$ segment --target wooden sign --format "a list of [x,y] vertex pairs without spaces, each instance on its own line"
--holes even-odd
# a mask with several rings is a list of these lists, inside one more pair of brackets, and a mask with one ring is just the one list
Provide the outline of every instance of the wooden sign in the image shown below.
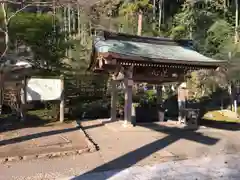
[[183,69],[180,69],[168,67],[167,68],[161,67],[162,68],[156,67],[137,67],[134,69],[133,78],[136,81],[148,82],[152,82],[151,81],[156,83],[165,82],[170,82],[179,81],[180,78],[181,80],[181,74],[184,74]]
[[163,77],[169,77],[169,75],[167,69],[163,69],[159,70],[157,69],[153,69],[152,73],[151,74],[156,77],[156,76]]
[[61,79],[48,79],[36,78],[32,78],[28,80],[26,89],[27,95],[27,101],[34,101],[38,100],[43,101],[60,100],[61,98],[62,90],[61,83]]

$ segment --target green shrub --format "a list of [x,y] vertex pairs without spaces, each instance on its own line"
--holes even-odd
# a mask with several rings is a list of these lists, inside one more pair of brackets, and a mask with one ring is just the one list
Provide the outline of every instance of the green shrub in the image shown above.
[[152,106],[156,106],[156,92],[153,90],[146,90],[146,92],[145,90],[143,94],[142,92],[142,97],[141,97],[139,102],[140,104],[140,106],[147,106],[151,107]]
[[91,119],[96,118],[105,118],[109,117],[110,113],[110,99],[106,99],[108,100],[98,100],[90,102],[82,102],[74,105],[72,110],[72,114],[74,117],[81,118],[87,118]]

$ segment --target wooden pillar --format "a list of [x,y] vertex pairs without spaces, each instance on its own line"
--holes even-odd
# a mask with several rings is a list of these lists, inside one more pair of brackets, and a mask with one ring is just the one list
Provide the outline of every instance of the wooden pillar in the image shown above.
[[0,114],[2,114],[3,101],[4,97],[4,75],[1,69],[0,71]]
[[61,80],[61,92],[60,107],[60,122],[64,122],[64,108],[65,110],[64,103],[64,76],[62,75],[60,76]]
[[158,121],[164,121],[164,115],[165,117],[164,112],[165,114],[164,110],[165,111],[163,107],[163,90],[161,85],[157,85],[156,89],[157,93],[156,92],[157,96],[157,100],[158,114]]
[[117,106],[116,108],[117,102],[117,82],[114,80],[112,80],[111,83],[111,119],[109,120],[114,121],[118,118],[116,116],[117,112],[116,114]]
[[127,126],[132,124],[132,80],[128,79],[126,79],[124,80],[125,90],[125,97],[124,114],[124,126]]
[[162,94],[162,87],[161,85],[157,85],[156,89],[157,93],[156,92],[157,96],[157,100],[158,114],[158,121],[164,121],[164,110],[162,104],[163,102],[162,97],[163,99]]
[[157,105],[160,105],[162,102],[162,86],[158,85],[157,85],[156,89],[157,93]]
[[132,95],[132,89],[133,85],[132,74],[133,67],[129,67],[131,68],[127,68],[126,71],[124,79],[125,92],[125,96],[124,113],[124,127],[131,126],[132,126]]
[[21,120],[23,123],[26,119],[27,102],[27,77],[24,77],[23,81],[22,79],[22,83],[21,87],[22,85],[21,92],[22,94],[20,104],[21,102],[20,109]]

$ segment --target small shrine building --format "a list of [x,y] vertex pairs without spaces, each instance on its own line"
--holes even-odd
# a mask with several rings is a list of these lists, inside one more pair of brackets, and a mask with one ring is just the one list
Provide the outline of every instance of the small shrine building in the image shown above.
[[216,69],[219,67],[224,67],[228,61],[222,60],[216,60],[205,56],[197,52],[193,48],[192,41],[186,40],[174,40],[167,38],[159,38],[145,37],[126,34],[103,31],[94,38],[90,64],[89,69],[97,73],[108,73],[111,78],[112,87],[111,91],[111,120],[116,120],[116,107],[117,95],[116,84],[120,81],[124,82],[125,94],[124,119],[124,125],[131,124],[133,123],[132,118],[132,88],[135,82],[139,83],[144,82],[154,84],[161,84],[167,82],[178,82],[180,83],[185,82],[187,73],[191,71],[203,69]]

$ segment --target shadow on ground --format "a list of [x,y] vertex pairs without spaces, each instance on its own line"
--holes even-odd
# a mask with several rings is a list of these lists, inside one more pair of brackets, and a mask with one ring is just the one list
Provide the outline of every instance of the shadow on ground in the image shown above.
[[78,127],[73,127],[75,128],[63,129],[50,131],[37,133],[24,136],[16,137],[17,138],[8,139],[0,141],[0,146],[11,145],[9,144],[19,143],[21,142],[30,140],[39,138],[44,137],[46,137],[59,134],[64,133],[71,132],[81,129]]
[[[56,129],[53,127],[57,126],[62,125],[64,126],[74,121],[72,120],[67,119],[63,122],[65,123],[60,123],[58,119],[53,118],[49,118],[49,111],[45,111],[42,110],[37,113],[34,111],[36,114],[32,114],[31,110],[26,116],[25,121],[22,122],[16,115],[12,114],[5,114],[1,115],[0,120],[0,134],[1,132],[3,138],[0,141],[0,147],[3,146],[19,143],[30,140],[45,137],[47,137],[58,134],[72,132],[80,129],[80,127],[75,127],[60,129]],[[21,131],[21,133],[24,129],[25,134],[22,136],[4,139],[6,133],[10,133],[17,134]],[[28,130],[30,128],[41,128],[41,132],[38,132],[32,133],[32,130]],[[47,128],[48,130],[48,132],[44,129]],[[40,113],[45,113],[43,114],[38,114]],[[51,127],[53,128],[49,128],[46,127]],[[49,131],[49,129],[51,129],[51,131]],[[27,134],[29,132],[28,131],[31,133]]]
[[[26,119],[23,123],[17,116],[10,114],[4,114],[0,116],[0,133],[6,132],[7,131],[11,131],[26,128],[37,127],[46,126],[50,126],[56,124],[58,124],[59,120],[56,118],[42,118],[41,116],[32,114],[27,114]],[[65,119],[65,123],[70,123],[74,121],[70,119]],[[46,116],[48,115],[46,111]]]
[[[214,138],[206,136],[198,132],[190,130],[184,130],[184,131],[178,128],[172,128],[169,130],[164,130],[164,134],[165,133],[169,134],[165,137],[143,146],[128,153],[111,161],[106,163],[91,170],[77,177],[73,178],[73,180],[84,179],[90,174],[98,172],[106,171],[116,169],[123,169],[114,172],[116,173],[112,173],[108,178],[109,178],[122,171],[134,165],[138,162],[146,158],[152,154],[172,144],[181,139],[186,139],[192,141],[193,141],[204,144],[209,146],[213,145],[217,143],[219,139]],[[144,126],[142,127],[148,128],[154,131],[159,131],[157,130],[151,126]],[[85,129],[98,127],[99,125],[95,126],[86,127]],[[96,178],[100,180],[105,177],[98,177]]]
[[200,125],[203,126],[213,128],[225,130],[234,131],[240,131],[240,122],[238,123],[230,122],[218,121],[208,120],[202,119],[202,121],[200,121]]
[[[71,153],[73,154],[78,153],[87,152],[89,149],[84,133],[78,130],[81,128],[74,123],[69,123],[67,124],[64,123],[60,124],[49,126],[42,126],[26,128],[19,129],[2,133],[1,132],[0,149],[0,158],[5,159],[10,157],[14,157],[13,160],[19,160],[18,158],[30,156],[35,157],[51,157],[53,154],[58,153],[57,157],[58,156],[67,155]],[[40,155],[43,154],[43,156]]]

